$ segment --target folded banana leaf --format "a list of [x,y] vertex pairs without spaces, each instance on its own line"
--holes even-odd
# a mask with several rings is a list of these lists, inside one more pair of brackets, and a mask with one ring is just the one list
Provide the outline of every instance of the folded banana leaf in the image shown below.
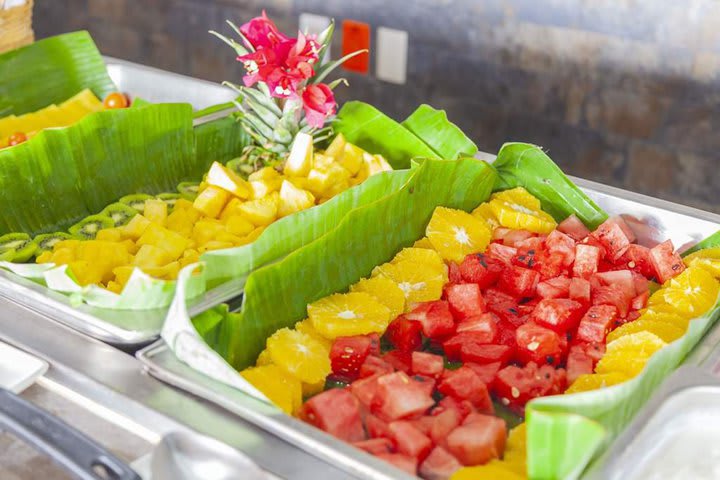
[[686,256],[697,251],[704,249],[711,248],[720,247],[720,230],[700,242],[689,249],[682,253],[683,256]]
[[402,122],[403,126],[425,142],[440,158],[453,159],[460,157],[473,157],[478,151],[477,147],[465,134],[462,130],[448,120],[445,111],[436,109],[424,103],[418,107],[409,117]]
[[104,62],[88,31],[78,31],[41,40],[27,46],[0,55],[0,118],[13,114],[18,115],[38,110],[52,104],[56,104],[64,101],[86,88],[91,89],[96,96],[101,99],[111,92],[117,90],[109,76]]

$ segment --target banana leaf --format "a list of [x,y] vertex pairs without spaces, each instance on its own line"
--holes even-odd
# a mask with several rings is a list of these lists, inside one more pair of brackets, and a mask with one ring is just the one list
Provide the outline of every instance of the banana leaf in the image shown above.
[[117,90],[109,76],[103,59],[88,32],[78,31],[41,40],[27,46],[0,55],[0,118],[13,114],[18,115],[38,110],[52,104],[56,104],[64,101],[86,88],[91,89],[96,96],[101,99],[111,92]]
[[344,104],[333,123],[333,127],[336,133],[342,133],[348,141],[373,154],[381,153],[394,169],[408,169],[412,158],[442,158],[423,141],[402,125],[391,119],[371,105],[357,101],[352,101]]
[[234,116],[230,116],[199,124],[195,128],[195,138],[196,158],[201,159],[206,171],[213,161],[226,162],[240,155],[245,146],[250,145],[252,139],[237,121]]
[[401,124],[407,129],[425,142],[440,158],[453,159],[464,156],[471,157],[478,153],[478,148],[465,134],[462,130],[448,120],[445,111],[436,109],[426,104],[422,104]]
[[495,189],[500,190],[520,186],[524,187],[534,195],[541,200],[543,210],[550,214],[558,221],[562,221],[571,214],[575,214],[589,229],[594,229],[609,217],[608,215],[567,178],[559,167],[537,146],[525,143],[506,143],[502,147],[492,165],[498,171],[499,181]]
[[720,230],[700,242],[689,249],[682,253],[682,256],[686,256],[697,251],[704,249],[711,248],[720,247]]

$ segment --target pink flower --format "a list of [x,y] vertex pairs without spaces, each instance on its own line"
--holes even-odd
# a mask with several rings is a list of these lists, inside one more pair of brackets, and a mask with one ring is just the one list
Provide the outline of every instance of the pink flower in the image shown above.
[[327,117],[335,113],[336,104],[332,90],[325,84],[308,85],[304,90],[302,94],[303,106],[308,123],[311,127],[318,128],[322,127]]
[[265,48],[271,48],[280,43],[290,39],[279,31],[273,21],[268,18],[265,11],[263,9],[262,16],[254,18],[240,27],[240,30],[245,37],[254,49]]
[[276,52],[272,49],[267,49],[261,48],[254,52],[242,56],[238,56],[237,60],[243,63],[243,65],[247,72],[243,79],[245,86],[249,87],[260,81],[266,81],[266,79],[277,66],[278,61]]

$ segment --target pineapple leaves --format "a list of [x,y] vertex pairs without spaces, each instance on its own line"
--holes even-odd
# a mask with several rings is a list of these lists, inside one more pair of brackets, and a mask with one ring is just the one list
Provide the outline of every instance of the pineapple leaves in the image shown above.
[[366,49],[362,49],[348,54],[341,58],[323,65],[319,68],[316,74],[313,78],[311,83],[320,83],[334,70],[348,60],[369,51]]
[[246,47],[249,52],[253,52],[256,50],[255,49],[252,44],[245,36],[237,26],[232,21],[228,20],[226,20],[226,22],[236,33],[243,41],[245,43]]
[[335,23],[333,19],[328,26],[324,31],[319,34],[316,41],[320,44],[320,48],[318,53],[318,57],[322,60],[324,55],[332,41],[333,33],[334,35]]
[[208,32],[221,40],[235,50],[239,57],[249,53],[247,49],[233,40],[215,31],[211,30]]

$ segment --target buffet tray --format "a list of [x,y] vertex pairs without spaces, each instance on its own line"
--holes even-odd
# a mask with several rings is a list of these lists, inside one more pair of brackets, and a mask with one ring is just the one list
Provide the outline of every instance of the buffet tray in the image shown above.
[[[197,372],[178,360],[164,342],[160,340],[140,351],[136,355],[151,376],[219,405],[247,421],[265,429],[325,461],[331,462],[363,478],[402,478],[400,472],[389,473],[387,464],[379,465],[365,453],[273,409],[246,394],[207,377]],[[620,213],[636,232],[639,244],[652,245],[669,237],[679,249],[686,249],[720,229],[720,215],[707,212],[573,177],[574,182],[602,208],[612,215]],[[490,161],[494,159],[492,155],[482,154],[478,157]]]

